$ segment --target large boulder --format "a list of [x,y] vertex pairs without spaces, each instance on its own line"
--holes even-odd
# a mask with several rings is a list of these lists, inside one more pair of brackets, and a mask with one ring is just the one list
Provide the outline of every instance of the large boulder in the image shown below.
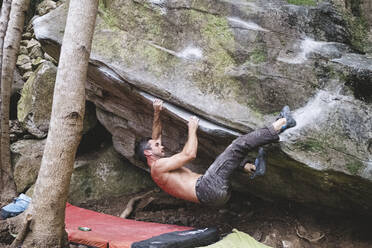
[[[21,92],[21,97],[18,103],[18,120],[24,125],[28,132],[38,138],[42,138],[46,137],[49,128],[52,106],[54,90],[55,80],[57,72],[57,68],[51,61],[43,61],[41,65],[33,72],[25,84]],[[90,130],[96,125],[97,121],[95,113],[95,107],[88,103],[87,103],[85,112],[83,134]]]
[[55,65],[49,61],[40,65],[27,81],[24,86],[21,93],[21,97],[18,103],[18,120],[26,125],[29,132],[41,138],[45,137],[48,130],[52,106],[54,88],[57,69]]
[[[136,193],[147,188],[155,186],[148,174],[139,169],[132,166],[117,152],[116,152],[111,144],[106,144],[98,150],[78,156],[74,164],[74,169],[71,180],[70,187],[69,200],[73,205],[93,199],[97,200],[105,198],[109,196],[119,196],[119,195]],[[39,171],[46,140],[33,140],[21,140],[16,142],[11,145],[12,157],[12,161],[14,165],[14,177],[18,193],[23,193],[27,191],[32,197],[32,190]]]
[[[278,197],[339,208],[350,209],[356,207],[366,210],[372,209],[371,99],[372,59],[367,55],[360,54],[356,51],[370,51],[371,45],[367,40],[369,29],[362,20],[363,14],[356,15],[343,1],[325,2],[309,1],[309,6],[292,5],[284,1],[195,1],[179,0],[173,1],[113,0],[101,5],[96,25],[88,74],[87,99],[97,104],[97,117],[112,134],[115,149],[136,165],[146,168],[137,161],[133,151],[136,141],[145,136],[151,136],[152,116],[151,99],[158,96],[167,102],[164,113],[164,142],[171,152],[177,152],[182,148],[187,135],[185,122],[192,113],[203,118],[200,124],[198,158],[190,167],[199,172],[205,171],[216,156],[237,136],[273,121],[283,105],[288,103],[294,111],[299,126],[282,134],[280,146],[269,147],[270,156],[267,176],[252,183],[246,175],[237,174],[234,178],[235,189],[271,198]],[[65,24],[67,7],[63,5],[48,14],[33,21],[35,34],[47,53],[58,59]],[[254,159],[254,152],[249,155]]]
[[37,177],[41,163],[43,153],[46,140],[33,140],[21,140],[16,142],[11,145],[12,158],[12,162],[14,166],[14,178],[18,194],[24,192],[34,184],[37,178]]
[[51,0],[45,0],[38,4],[36,9],[38,14],[41,16],[46,14],[47,13],[51,10],[56,8],[57,6],[56,2]]
[[138,168],[132,166],[110,145],[103,148],[98,152],[92,152],[77,158],[74,165],[74,171],[71,180],[69,200],[72,204],[76,204],[84,202],[88,200],[96,200],[128,194],[136,193],[150,187],[154,187],[155,185],[148,174]]

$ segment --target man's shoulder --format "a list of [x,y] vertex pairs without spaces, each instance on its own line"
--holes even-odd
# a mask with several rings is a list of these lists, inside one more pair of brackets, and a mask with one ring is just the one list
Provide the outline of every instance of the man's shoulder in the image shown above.
[[170,162],[169,157],[162,157],[164,158],[160,158],[155,161],[151,167],[151,170],[156,169],[158,169],[164,165]]
[[151,171],[153,171],[157,173],[164,173],[169,172],[169,168],[177,163],[177,158],[176,160],[173,156],[171,157],[165,157],[157,159],[151,167]]
[[[169,174],[169,171],[163,169],[166,167],[163,163],[162,165],[162,161],[159,162],[160,159],[158,159],[151,167],[151,175],[154,180],[158,183],[159,179],[161,182],[165,175]],[[166,159],[164,158],[163,158],[161,159]]]

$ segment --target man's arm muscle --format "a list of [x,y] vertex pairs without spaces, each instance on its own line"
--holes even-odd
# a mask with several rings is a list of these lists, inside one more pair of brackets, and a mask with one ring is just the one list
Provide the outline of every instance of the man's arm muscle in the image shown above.
[[152,139],[155,140],[161,139],[162,125],[160,117],[160,113],[162,109],[162,105],[163,103],[160,99],[156,99],[153,104],[154,112],[154,116],[152,132]]
[[180,153],[179,153],[167,158],[162,158],[156,161],[155,166],[152,168],[159,172],[163,173],[178,169],[182,167],[186,164],[194,159],[194,157],[188,155],[182,152]]
[[196,131],[198,126],[198,119],[195,117],[191,117],[188,124],[188,139],[183,149],[180,153],[174,155],[168,158],[162,158],[156,161],[156,166],[155,164],[156,169],[160,172],[165,172],[174,170],[183,167],[187,163],[195,159],[196,158],[198,143]]

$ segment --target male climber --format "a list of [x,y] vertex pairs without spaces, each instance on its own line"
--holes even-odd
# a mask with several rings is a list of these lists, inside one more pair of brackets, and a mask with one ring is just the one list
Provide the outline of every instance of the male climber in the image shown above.
[[183,166],[196,158],[198,143],[197,134],[198,120],[195,116],[191,117],[188,123],[188,139],[182,151],[170,157],[165,157],[164,148],[161,139],[162,126],[160,118],[160,113],[162,109],[162,100],[156,99],[153,104],[154,114],[152,137],[139,142],[136,147],[136,155],[151,168],[151,176],[157,185],[172,196],[193,202],[209,205],[218,206],[225,204],[230,199],[230,177],[235,169],[240,168],[247,172],[256,170],[256,167],[264,166],[264,154],[261,148],[259,154],[256,165],[247,164],[245,158],[247,152],[262,145],[279,141],[278,134],[288,128],[295,126],[296,122],[292,117],[288,106],[285,106],[281,112],[278,119],[272,125],[241,136],[235,139],[217,158],[208,169],[204,175],[197,174]]

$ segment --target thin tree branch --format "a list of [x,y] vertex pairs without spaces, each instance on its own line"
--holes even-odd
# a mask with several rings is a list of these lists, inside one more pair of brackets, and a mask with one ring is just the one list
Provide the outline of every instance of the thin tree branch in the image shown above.
[[22,228],[19,232],[16,238],[10,246],[10,248],[16,248],[20,245],[21,245],[26,236],[26,235],[29,230],[29,226],[31,222],[32,218],[32,215],[28,213],[25,218],[23,223]]
[[127,204],[126,208],[124,210],[121,214],[120,217],[122,218],[126,218],[132,213],[134,206],[135,203],[139,200],[145,198],[149,195],[155,192],[155,190],[151,190],[139,196],[138,196],[131,198]]

